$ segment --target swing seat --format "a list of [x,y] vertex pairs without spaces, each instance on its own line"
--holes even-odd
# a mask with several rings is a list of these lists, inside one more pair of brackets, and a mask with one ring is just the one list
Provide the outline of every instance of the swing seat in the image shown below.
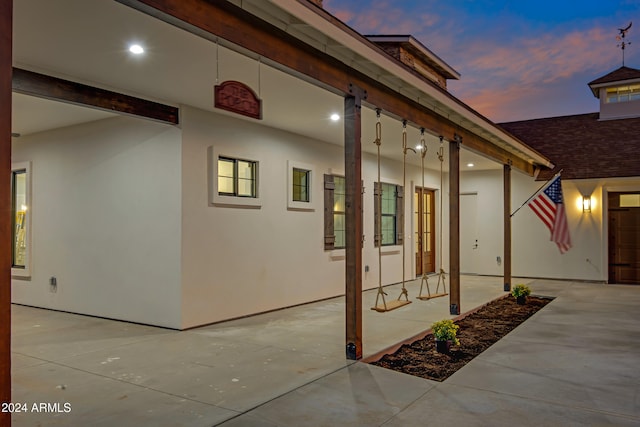
[[448,295],[448,293],[436,293],[438,294],[434,294],[425,296],[417,296],[416,298],[424,301],[436,298],[443,297]]
[[378,305],[374,307],[371,307],[371,310],[374,310],[378,312],[387,312],[401,307],[407,305],[411,303],[411,301],[405,300],[392,300],[394,301],[386,302],[386,304]]

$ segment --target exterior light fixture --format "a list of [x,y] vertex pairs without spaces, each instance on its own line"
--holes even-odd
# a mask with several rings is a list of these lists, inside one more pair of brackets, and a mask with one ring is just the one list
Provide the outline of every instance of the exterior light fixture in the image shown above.
[[137,55],[144,53],[144,49],[141,45],[137,44],[133,44],[129,46],[129,51],[134,54]]
[[582,199],[583,212],[586,213],[590,213],[591,211],[591,196],[583,196]]

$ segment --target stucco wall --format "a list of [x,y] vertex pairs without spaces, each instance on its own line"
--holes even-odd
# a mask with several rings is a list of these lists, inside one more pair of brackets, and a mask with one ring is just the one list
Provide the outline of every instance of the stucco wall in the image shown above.
[[[21,137],[13,143],[13,162],[31,162],[32,180],[32,204],[30,208],[32,233],[32,276],[30,280],[12,280],[12,301],[16,303],[176,328],[180,327],[180,208],[180,129],[127,117],[118,117]],[[57,278],[57,289],[50,288],[49,279],[53,276]]]
[[[258,122],[248,121],[185,107],[182,111],[183,127],[183,196],[182,235],[183,328],[344,294],[344,250],[325,251],[323,245],[323,173],[343,174],[344,153],[341,146],[316,141],[297,135],[261,126]],[[260,196],[262,205],[259,209],[210,206],[208,199],[208,149],[212,146],[227,154],[260,162]],[[377,173],[375,156],[365,153],[363,157],[365,243],[363,253],[363,263],[370,271],[363,274],[363,288],[376,287],[378,283],[377,250],[373,245],[373,184]],[[313,194],[317,202],[314,211],[299,211],[287,209],[287,161],[303,162],[314,167]],[[419,167],[409,167],[405,202],[406,278],[413,278],[414,258],[411,234],[413,191],[412,182],[421,182]],[[385,248],[382,262],[383,284],[402,281],[402,259],[401,246]],[[402,163],[384,160],[381,175],[385,182],[402,184]],[[439,186],[439,178],[434,172],[428,172],[425,185],[434,188]]]
[[[563,192],[573,247],[566,254],[561,254],[554,243],[550,241],[550,233],[540,219],[525,205],[512,218],[512,267],[514,276],[537,277],[594,281],[607,281],[607,258],[606,191],[633,191],[640,184],[638,179],[605,179],[601,180],[562,180]],[[499,255],[503,260],[502,171],[463,172],[461,183],[461,192],[478,192],[478,234],[479,238],[477,274],[502,275],[502,267],[496,260]],[[512,175],[512,213],[544,184],[514,171]],[[593,202],[592,212],[584,213],[581,205],[582,195],[591,195]]]

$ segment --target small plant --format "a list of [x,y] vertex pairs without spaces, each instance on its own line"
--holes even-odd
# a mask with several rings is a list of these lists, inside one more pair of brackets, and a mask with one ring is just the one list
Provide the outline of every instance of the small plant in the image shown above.
[[435,339],[439,341],[450,341],[456,345],[461,344],[456,336],[459,326],[455,324],[452,320],[447,319],[435,322],[431,326]]
[[516,298],[529,296],[531,294],[531,290],[527,285],[521,284],[519,284],[514,286],[511,292],[512,296]]

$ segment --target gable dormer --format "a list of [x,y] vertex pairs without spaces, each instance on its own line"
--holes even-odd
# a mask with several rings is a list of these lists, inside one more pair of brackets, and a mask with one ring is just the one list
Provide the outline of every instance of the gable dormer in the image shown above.
[[608,120],[640,117],[640,70],[624,66],[616,70],[589,83],[594,96],[600,100],[600,120]]
[[411,35],[366,35],[365,37],[379,46],[398,61],[416,72],[423,78],[432,81],[444,89],[447,89],[447,79],[460,79],[460,74]]

